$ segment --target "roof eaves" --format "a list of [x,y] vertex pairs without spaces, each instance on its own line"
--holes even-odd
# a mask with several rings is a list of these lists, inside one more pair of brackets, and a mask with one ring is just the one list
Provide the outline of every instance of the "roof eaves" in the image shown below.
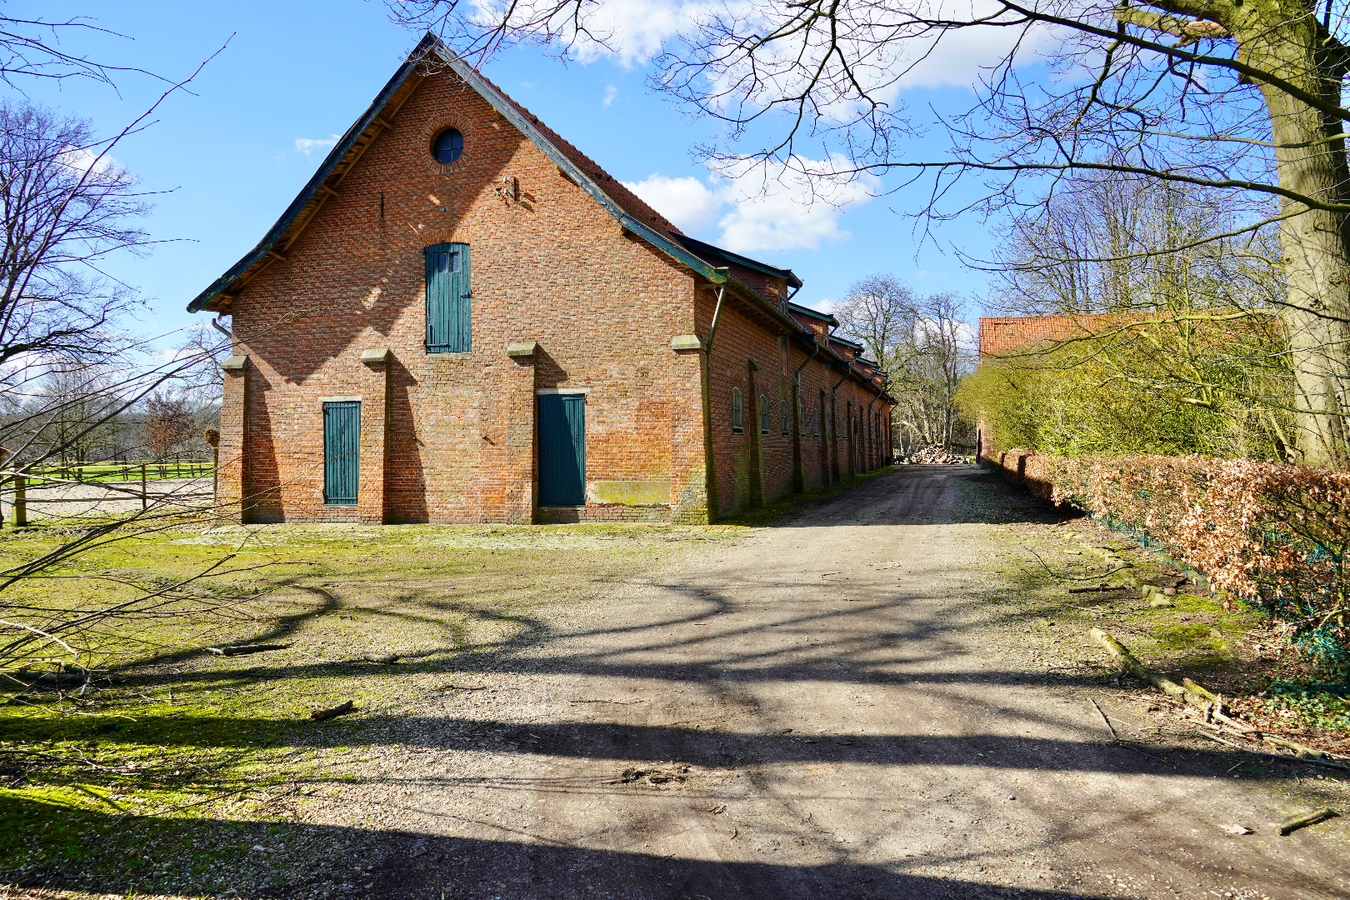
[[334,146],[315,173],[258,245],[187,305],[188,311],[196,313],[221,294],[234,281],[271,251],[283,237],[313,197],[366,130],[373,124],[389,101],[428,52],[441,42],[429,32],[418,44],[371,104]]
[[837,328],[839,322],[830,314],[820,312],[793,302],[788,302],[788,308],[790,312],[797,312],[826,322]]
[[605,192],[596,181],[553,144],[535,125],[472,67],[459,58],[437,39],[434,50],[457,75],[472,87],[513,126],[528,138],[562,171],[614,217],[623,227],[712,283],[725,283],[729,277],[670,238],[660,234],[628,213]]
[[755,271],[781,278],[791,287],[800,288],[804,282],[790,269],[780,269],[686,235],[676,233],[672,235],[676,241],[695,253],[714,254]]
[[809,331],[789,315],[785,313],[775,304],[769,301],[752,288],[730,274],[724,274],[727,284],[733,288],[755,307],[785,328],[790,334],[809,335]]

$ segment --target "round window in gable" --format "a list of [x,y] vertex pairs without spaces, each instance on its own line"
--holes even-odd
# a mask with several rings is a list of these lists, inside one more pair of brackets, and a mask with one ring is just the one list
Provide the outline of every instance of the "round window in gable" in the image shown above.
[[459,158],[460,154],[464,152],[464,137],[456,128],[448,128],[436,135],[436,139],[431,142],[431,157],[443,166],[447,166]]

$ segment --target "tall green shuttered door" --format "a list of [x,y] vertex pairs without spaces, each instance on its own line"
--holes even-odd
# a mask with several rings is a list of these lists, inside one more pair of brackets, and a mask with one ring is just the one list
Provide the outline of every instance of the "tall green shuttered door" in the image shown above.
[[471,290],[469,245],[462,243],[444,243],[425,248],[426,277],[425,281],[426,303],[426,351],[431,352],[467,352],[471,350]]
[[324,505],[357,506],[359,474],[360,401],[334,401],[323,403],[324,455]]
[[539,452],[539,505],[544,506],[581,506],[585,504],[585,394],[564,394],[560,395],[542,395],[538,396]]

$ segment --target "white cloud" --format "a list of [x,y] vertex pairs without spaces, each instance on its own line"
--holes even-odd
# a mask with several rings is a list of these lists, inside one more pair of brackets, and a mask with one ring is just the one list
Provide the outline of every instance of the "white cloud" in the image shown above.
[[[513,0],[509,5],[517,22],[545,20],[570,57],[584,63],[611,58],[630,68],[642,65],[684,40],[711,45],[712,55],[734,60],[738,55],[732,48],[736,35],[781,33],[788,35],[757,52],[756,82],[772,91],[791,93],[799,79],[816,75],[815,61],[835,47],[824,28],[799,28],[803,14],[800,4],[771,3],[766,0],[594,0],[585,6],[584,31],[578,34],[571,19],[574,7],[549,0]],[[1051,29],[1037,25],[1026,32],[1010,23],[1018,17],[996,0],[898,0],[881,11],[870,4],[840,7],[840,48],[853,62],[852,76],[884,103],[906,88],[970,87],[1015,48],[1022,60],[1030,62],[1057,40]],[[507,0],[472,0],[479,24],[496,22],[508,7]],[[738,69],[713,78],[726,88],[748,73]],[[845,117],[847,103],[835,110],[822,93],[826,118]],[[942,30],[926,24],[935,18],[966,24]],[[709,27],[701,36],[700,25]]]
[[606,107],[610,106],[614,101],[618,94],[618,88],[614,85],[606,85],[605,93],[601,104]]
[[624,182],[625,186],[686,233],[698,233],[716,224],[722,213],[724,202],[720,195],[695,177],[669,178],[657,173],[640,182]]
[[326,139],[298,138],[294,139],[295,147],[295,151],[302,153],[308,158],[314,150],[330,148],[335,145],[339,137],[335,134]]
[[880,188],[880,180],[869,174],[847,179],[803,174],[824,172],[844,165],[844,159],[836,157],[824,162],[794,157],[790,164],[758,165],[745,161],[720,168],[728,177],[713,176],[711,187],[693,177],[671,178],[655,173],[643,181],[624,185],[687,233],[698,233],[716,225],[720,230],[715,242],[732,251],[743,253],[815,248],[851,237],[839,224],[842,214],[869,201]]
[[120,181],[131,181],[130,177],[113,156],[106,154],[100,155],[87,149],[67,146],[58,158],[59,163],[79,173],[80,177],[88,176],[88,181],[108,184]]
[[976,328],[968,323],[956,320],[946,319],[939,320],[931,317],[920,317],[915,324],[915,329],[918,334],[936,339],[945,333],[954,336],[958,350],[967,353],[975,353],[978,349],[978,332]]
[[738,178],[728,183],[724,195],[734,209],[719,221],[721,245],[738,252],[818,248],[822,243],[833,243],[850,237],[838,221],[845,212],[869,201],[880,189],[880,179],[866,174],[846,179],[802,173],[823,172],[846,167],[846,161],[839,157],[824,162],[794,157],[789,165],[753,166],[747,162],[723,170]]

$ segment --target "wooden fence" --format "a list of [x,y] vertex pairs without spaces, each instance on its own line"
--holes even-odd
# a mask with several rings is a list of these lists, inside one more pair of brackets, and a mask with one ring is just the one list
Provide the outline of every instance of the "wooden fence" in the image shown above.
[[214,465],[210,460],[167,460],[166,461],[117,465],[103,464],[40,466],[28,470],[28,475],[81,483],[112,481],[123,482],[152,479],[209,477],[213,473]]
[[[141,511],[147,511],[152,504],[171,499],[180,503],[214,497],[214,467],[211,463],[191,462],[144,463],[119,467],[45,467],[21,472],[0,470],[0,524],[4,523],[4,502],[10,504],[13,526],[27,526],[30,502],[42,505],[79,503],[96,508],[102,502],[115,499],[140,500]],[[213,477],[211,489],[189,492],[152,492],[149,487],[152,481],[173,478],[200,478]],[[28,497],[29,490],[59,487],[63,485],[98,487],[107,492],[101,497]],[[61,477],[51,472],[61,472],[84,477]],[[98,477],[90,477],[96,469]]]

